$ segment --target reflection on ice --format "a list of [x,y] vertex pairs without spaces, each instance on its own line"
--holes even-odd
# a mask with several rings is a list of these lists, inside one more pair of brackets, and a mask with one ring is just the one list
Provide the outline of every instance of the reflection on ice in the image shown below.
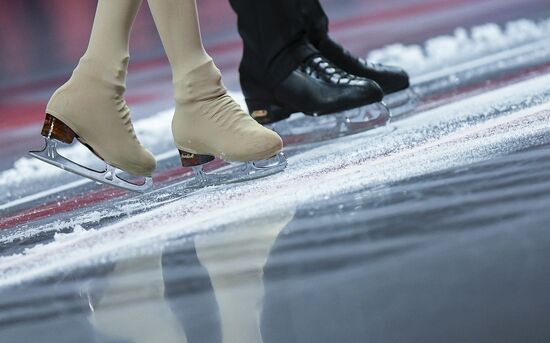
[[159,254],[136,258],[118,262],[105,281],[105,287],[99,294],[99,301],[91,297],[95,290],[89,290],[87,295],[91,312],[90,321],[100,334],[116,338],[129,340],[134,343],[150,343],[154,342],[175,343],[187,343],[184,331],[164,297],[164,283],[161,262],[161,254]]
[[219,308],[222,327],[223,343],[259,343],[263,342],[260,330],[260,322],[264,294],[263,281],[263,270],[272,247],[276,239],[285,226],[293,219],[294,210],[278,213],[254,220],[242,227],[228,228],[223,232],[212,236],[199,237],[195,239],[195,246],[200,262],[208,271]]
[[[90,266],[60,272],[25,285],[2,290],[0,317],[0,342],[119,343],[178,342],[201,343],[239,342],[248,343],[311,342],[322,343],[375,341],[409,342],[413,336],[418,342],[486,342],[490,341],[545,342],[550,333],[545,322],[550,302],[548,269],[550,236],[546,227],[550,202],[550,140],[545,138],[546,145],[499,156],[483,162],[430,173],[307,202],[296,207],[281,206],[278,211],[261,211],[240,220],[229,219],[205,233],[187,232],[187,222],[178,221],[179,236],[155,241],[147,239],[145,248],[126,251],[120,256],[101,260]],[[527,112],[514,114],[515,120],[506,118],[459,138],[492,140],[481,134],[487,129],[495,133],[513,132],[513,122],[534,127],[541,123],[548,129],[548,112]],[[148,230],[160,232],[164,229],[157,221],[157,225],[149,223]],[[63,235],[59,243],[75,243],[70,235]],[[92,236],[93,232],[79,230],[78,235]],[[530,142],[540,144],[540,135]],[[443,141],[442,150],[450,148]],[[448,332],[458,333],[449,338]]]
[[[287,209],[249,222],[245,225],[228,226],[217,232],[195,237],[193,246],[198,261],[207,273],[217,305],[221,329],[221,341],[225,343],[259,343],[263,342],[260,330],[260,323],[264,293],[263,278],[263,270],[272,247],[279,234],[293,218],[295,209]],[[84,290],[91,311],[90,320],[97,331],[99,339],[109,337],[128,340],[134,343],[184,343],[188,341],[184,321],[172,309],[166,288],[186,286],[172,284],[176,282],[189,282],[179,273],[185,273],[191,267],[185,264],[189,259],[178,260],[165,257],[163,262],[163,250],[154,254],[117,261],[113,270],[100,282],[92,283],[92,288]],[[215,333],[218,329],[216,320],[212,320],[210,331]],[[184,306],[179,312],[194,311]],[[207,313],[212,318],[218,317],[215,313]],[[197,316],[191,315],[192,320],[198,320]],[[171,260],[177,261],[179,265],[174,264]]]

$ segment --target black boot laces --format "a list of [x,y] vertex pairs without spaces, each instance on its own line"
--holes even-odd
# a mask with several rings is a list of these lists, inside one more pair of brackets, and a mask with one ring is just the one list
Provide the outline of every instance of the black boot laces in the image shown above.
[[314,78],[336,85],[359,86],[364,86],[369,83],[366,79],[352,75],[333,65],[332,63],[321,56],[314,56],[303,63],[300,67],[301,71]]

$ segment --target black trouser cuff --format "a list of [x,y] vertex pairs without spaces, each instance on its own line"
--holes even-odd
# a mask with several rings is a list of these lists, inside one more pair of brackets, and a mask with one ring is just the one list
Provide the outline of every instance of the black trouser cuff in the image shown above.
[[291,45],[275,58],[270,65],[267,75],[267,82],[270,87],[274,88],[290,75],[294,70],[298,68],[300,64],[312,56],[319,53],[317,49],[313,47],[305,38]]

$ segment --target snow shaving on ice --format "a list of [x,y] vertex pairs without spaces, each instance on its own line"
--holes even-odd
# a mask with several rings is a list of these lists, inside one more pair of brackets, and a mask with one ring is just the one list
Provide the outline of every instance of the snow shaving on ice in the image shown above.
[[463,62],[495,52],[540,39],[550,37],[550,18],[537,22],[523,19],[510,22],[502,26],[491,23],[473,27],[469,29],[456,28],[453,35],[440,36],[429,39],[422,45],[410,45],[394,44],[371,52],[368,57],[370,61],[400,66],[404,68],[413,76],[432,71],[447,66]]
[[[457,28],[453,35],[435,37],[425,42],[423,46],[417,45],[406,46],[401,44],[396,44],[371,52],[368,58],[373,61],[399,65],[405,68],[413,75],[417,75],[439,69],[444,66],[450,66],[503,49],[527,43],[550,36],[550,18],[537,22],[524,19],[507,23],[502,27],[496,24],[486,24],[469,29]],[[16,186],[24,182],[33,182],[39,178],[61,175],[63,171],[34,159],[26,157],[17,160],[12,168],[0,173],[0,187]],[[171,144],[172,138],[170,126],[173,110],[168,110],[134,123],[135,129],[138,137],[145,146],[149,148]],[[77,144],[67,148],[59,149],[60,153],[67,158],[85,164],[95,159],[84,146]],[[245,109],[244,99],[242,93],[230,93]]]

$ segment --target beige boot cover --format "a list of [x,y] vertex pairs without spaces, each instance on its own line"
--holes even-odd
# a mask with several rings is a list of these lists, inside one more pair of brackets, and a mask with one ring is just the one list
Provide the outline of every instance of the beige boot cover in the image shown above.
[[70,127],[76,134],[81,142],[87,145],[100,157],[108,163],[133,175],[150,176],[157,165],[152,154],[143,147],[136,137],[131,121],[130,112],[123,97],[129,56],[129,36],[131,27],[142,0],[99,0],[95,19],[88,49],[80,61],[70,80],[56,91],[48,103],[46,111]]
[[176,103],[176,110],[172,125],[174,140],[179,150],[194,154],[215,156],[230,161],[253,161],[271,158],[282,150],[282,140],[276,133],[260,125],[242,110],[240,106],[229,96],[221,81],[221,74],[203,48],[201,39],[195,0],[148,0],[156,24],[172,68]]

